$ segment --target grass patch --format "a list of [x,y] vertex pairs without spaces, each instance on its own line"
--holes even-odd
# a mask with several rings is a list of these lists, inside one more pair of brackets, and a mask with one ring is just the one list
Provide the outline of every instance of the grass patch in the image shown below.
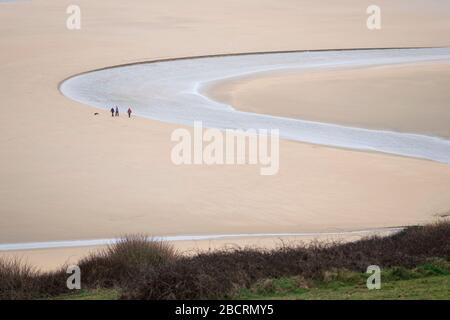
[[383,284],[381,290],[369,290],[363,286],[342,286],[322,287],[307,289],[303,289],[292,291],[283,291],[272,294],[256,294],[253,292],[244,291],[235,299],[252,300],[256,299],[261,300],[271,299],[270,300],[282,299],[285,300],[417,300],[446,300],[450,299],[450,276],[436,276],[417,279],[393,281]]
[[80,290],[70,294],[65,294],[58,296],[52,298],[52,300],[118,300],[120,296],[120,291],[116,289],[91,289],[89,290]]
[[377,299],[450,299],[450,262],[438,259],[412,269],[398,268],[392,268],[382,271],[382,285],[380,290],[368,290],[366,284],[367,274],[363,273],[351,272],[347,270],[336,270],[328,273],[320,280],[306,282],[303,278],[295,277],[272,279],[266,279],[257,283],[249,288],[244,288],[233,298],[246,300],[269,299],[299,299],[303,300],[342,299],[370,300]]

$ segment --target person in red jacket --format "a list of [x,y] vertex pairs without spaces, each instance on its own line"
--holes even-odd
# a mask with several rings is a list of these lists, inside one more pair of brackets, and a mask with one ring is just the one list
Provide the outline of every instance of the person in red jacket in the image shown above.
[[131,107],[129,107],[127,112],[130,119],[131,116],[131,112],[132,113]]

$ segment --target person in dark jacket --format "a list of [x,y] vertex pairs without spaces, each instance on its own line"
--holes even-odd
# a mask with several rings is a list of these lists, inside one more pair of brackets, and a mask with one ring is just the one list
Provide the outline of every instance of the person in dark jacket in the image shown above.
[[115,113],[113,106],[110,110],[112,115],[113,118],[114,116],[114,111]]
[[129,107],[127,112],[130,119],[131,116],[131,112],[132,113],[131,107]]

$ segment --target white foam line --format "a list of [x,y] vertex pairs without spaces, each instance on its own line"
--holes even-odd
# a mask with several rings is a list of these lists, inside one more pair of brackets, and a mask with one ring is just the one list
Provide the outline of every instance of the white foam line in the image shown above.
[[360,150],[369,150],[426,159],[450,164],[450,140],[426,135],[360,128],[238,111],[231,106],[213,100],[203,94],[202,88],[215,82],[241,76],[279,70],[294,70],[302,72],[324,68],[336,68],[363,67],[450,60],[450,48],[425,48],[419,49],[354,50],[258,54],[186,59],[122,66],[95,71],[75,76],[63,82],[60,87],[61,93],[74,100],[97,108],[108,109],[115,105],[126,108],[131,105],[136,115],[161,121],[185,125],[193,125],[194,121],[202,121],[205,128],[234,129],[278,129],[282,138],[316,144]]
[[[311,237],[326,236],[349,235],[361,235],[380,232],[399,232],[405,228],[400,227],[394,228],[387,228],[339,232],[311,233],[265,233],[243,234],[227,234],[205,235],[190,235],[168,236],[163,236],[149,237],[149,240],[162,241],[169,241],[173,242],[180,241],[191,241],[214,240],[237,238],[273,237]],[[75,240],[62,241],[38,242],[0,244],[0,251],[14,251],[23,250],[46,249],[80,247],[99,246],[110,245],[121,241],[121,238],[112,238],[108,239]]]

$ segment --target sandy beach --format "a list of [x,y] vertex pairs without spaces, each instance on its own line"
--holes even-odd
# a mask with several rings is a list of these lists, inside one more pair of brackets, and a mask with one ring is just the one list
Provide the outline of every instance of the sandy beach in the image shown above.
[[[378,1],[384,12],[382,31],[367,31],[365,10],[371,2],[366,0],[324,1],[215,1],[197,0],[189,3],[179,0],[159,2],[133,1],[133,5],[117,0],[78,1],[82,11],[82,29],[77,31],[69,31],[65,25],[67,1],[34,0],[33,1],[0,3],[0,97],[2,104],[0,147],[0,243],[109,238],[134,233],[158,235],[246,233],[329,232],[421,224],[432,221],[450,211],[450,165],[391,155],[333,148],[284,140],[280,141],[280,170],[276,176],[261,176],[256,166],[175,166],[170,159],[172,131],[181,126],[140,118],[113,117],[106,111],[99,111],[69,99],[58,92],[59,83],[72,75],[104,67],[157,59],[215,54],[291,50],[428,46],[450,46],[450,3],[426,0]],[[448,138],[448,98],[449,64],[336,71],[302,75],[272,75],[268,77],[247,79],[223,90],[239,108],[256,112],[302,117],[352,125],[433,134]],[[17,252],[42,267],[54,265],[74,255],[81,256],[87,248],[28,253]],[[377,85],[366,95],[354,89],[354,78],[361,88],[373,80],[395,85],[397,90],[390,92],[388,84]],[[380,108],[370,108],[358,109],[358,104],[368,100],[381,104]],[[401,105],[387,102],[398,96],[402,96]],[[431,98],[436,102],[423,108],[421,104]],[[412,108],[408,115],[403,114],[404,103]],[[278,106],[276,111],[260,101],[266,101]],[[328,111],[344,106],[348,109],[338,113]],[[192,243],[182,245],[185,250],[199,245]],[[424,86],[432,78],[439,82]],[[299,94],[307,96],[309,100],[299,100]],[[351,97],[356,99],[350,104],[343,102]]]
[[218,84],[208,90],[208,94],[214,99],[230,104],[240,110],[251,112],[358,127],[413,133],[450,138],[450,109],[448,105],[450,98],[450,63],[442,62],[440,63],[421,63],[380,67],[304,72],[282,72],[265,75],[239,78]]

